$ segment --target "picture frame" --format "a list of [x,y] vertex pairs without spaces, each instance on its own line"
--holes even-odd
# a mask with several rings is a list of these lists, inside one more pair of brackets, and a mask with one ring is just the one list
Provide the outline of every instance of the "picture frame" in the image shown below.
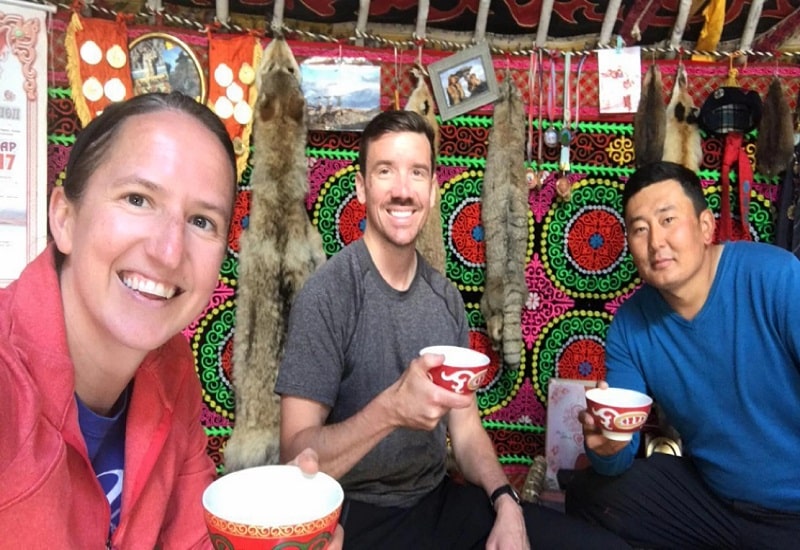
[[430,64],[428,70],[434,95],[439,110],[440,116],[443,121],[473,110],[496,100],[499,96],[498,84],[489,48],[486,42],[464,49],[457,53]]
[[380,112],[381,68],[361,58],[339,58],[313,57],[305,60],[300,64],[303,94],[306,101],[306,110],[309,129],[328,131],[362,131],[370,120]]
[[129,43],[129,55],[134,96],[150,92],[163,92],[180,91],[201,103],[205,103],[207,96],[207,87],[204,71],[192,49],[181,40],[167,33],[155,32],[143,34]]

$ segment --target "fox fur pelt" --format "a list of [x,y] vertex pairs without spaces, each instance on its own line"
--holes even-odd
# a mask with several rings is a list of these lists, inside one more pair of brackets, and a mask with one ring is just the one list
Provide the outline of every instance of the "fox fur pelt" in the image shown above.
[[678,163],[695,172],[699,171],[700,164],[702,159],[702,141],[698,124],[698,110],[695,106],[688,90],[688,78],[684,67],[681,63],[677,69],[671,98],[667,108],[663,160]]
[[661,160],[663,153],[666,129],[666,109],[663,96],[663,85],[660,71],[654,62],[646,72],[642,86],[641,97],[637,111],[634,117],[634,149],[636,165],[639,166]]
[[757,169],[766,176],[775,176],[787,169],[793,157],[794,151],[794,133],[791,109],[784,95],[784,91],[779,78],[773,77],[763,104],[763,111],[759,126],[756,150]]
[[226,472],[256,465],[278,463],[279,456],[280,404],[273,392],[285,340],[289,310],[294,298],[308,277],[325,259],[320,235],[310,222],[303,202],[308,191],[305,149],[307,138],[306,107],[300,84],[299,67],[286,41],[277,37],[266,47],[257,75],[258,96],[256,101],[253,126],[254,147],[249,225],[240,238],[239,271],[233,358],[233,378],[236,397],[235,427],[224,451]]
[[[436,193],[434,205],[417,239],[416,248],[429,264],[441,273],[445,275],[445,254],[443,228],[440,209],[440,192]],[[417,112],[425,118],[433,129],[435,138],[434,147],[435,156],[439,156],[440,130],[435,116],[434,107],[435,103],[432,95],[425,81],[425,75],[421,69],[412,68],[411,72],[417,83],[409,98],[404,110],[411,110]]]
[[524,272],[528,234],[528,193],[524,161],[526,119],[520,94],[511,75],[507,73],[500,87],[500,96],[494,107],[493,126],[489,134],[486,167],[483,181],[481,214],[485,240],[486,272],[485,288],[481,301],[481,308],[493,346],[508,367],[514,369],[519,368],[522,345],[521,330],[521,312],[527,296]]

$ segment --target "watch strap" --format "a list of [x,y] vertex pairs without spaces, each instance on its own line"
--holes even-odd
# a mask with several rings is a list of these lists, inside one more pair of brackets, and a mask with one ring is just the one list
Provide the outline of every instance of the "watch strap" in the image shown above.
[[490,497],[490,501],[493,508],[494,508],[497,500],[499,498],[503,495],[509,495],[517,504],[521,504],[520,498],[516,490],[509,484],[505,484],[494,490]]

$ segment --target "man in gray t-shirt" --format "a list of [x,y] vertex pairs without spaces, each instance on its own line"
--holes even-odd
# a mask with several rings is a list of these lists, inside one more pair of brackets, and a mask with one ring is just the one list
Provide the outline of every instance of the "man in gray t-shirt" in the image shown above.
[[[284,460],[309,446],[318,452],[320,469],[340,480],[347,496],[341,517],[345,530],[345,548],[393,548],[404,549],[483,548],[513,550],[529,548],[528,534],[535,535],[538,547],[614,548],[618,541],[560,513],[535,505],[521,505],[498,461],[493,446],[482,425],[475,396],[452,393],[430,382],[426,371],[442,363],[443,356],[427,354],[419,358],[419,350],[431,344],[468,345],[468,329],[463,301],[453,285],[428,265],[415,249],[415,241],[439,192],[434,173],[433,131],[421,116],[411,111],[388,111],[374,118],[362,134],[356,188],[359,201],[366,206],[367,223],[363,238],[338,253],[309,279],[292,305],[287,341],[276,387],[281,397],[281,455]],[[445,474],[446,440],[448,433],[458,468],[468,483],[457,484]]]

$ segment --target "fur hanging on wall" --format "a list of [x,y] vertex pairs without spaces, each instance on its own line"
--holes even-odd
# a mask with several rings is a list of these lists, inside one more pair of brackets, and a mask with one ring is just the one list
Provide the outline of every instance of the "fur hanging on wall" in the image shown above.
[[511,75],[507,72],[500,86],[500,96],[494,107],[493,126],[489,135],[486,165],[481,200],[481,217],[484,230],[486,263],[486,281],[481,303],[481,308],[494,349],[500,353],[505,364],[513,370],[520,366],[522,344],[521,331],[521,312],[527,296],[524,272],[528,233],[528,193],[524,162],[525,140],[525,115],[520,93]]
[[276,37],[266,48],[257,75],[258,95],[253,126],[253,143],[254,147],[249,225],[240,238],[239,273],[233,359],[233,377],[236,396],[235,427],[224,451],[226,472],[257,465],[277,463],[279,458],[280,405],[274,387],[285,341],[289,310],[294,298],[308,277],[326,258],[319,233],[309,220],[304,202],[308,189],[305,150],[307,139],[306,106],[300,86],[300,69],[285,40]]
[[640,102],[634,118],[634,150],[636,166],[640,166],[661,160],[663,155],[666,130],[666,108],[663,96],[663,84],[660,71],[656,63],[652,63],[646,73],[643,81]]
[[[441,192],[439,188],[434,204],[424,225],[417,239],[416,248],[432,267],[444,275],[446,266],[443,227],[440,208]],[[434,143],[434,154],[438,157],[440,138],[440,131],[434,111],[435,101],[432,94],[425,81],[425,70],[413,66],[410,71],[417,83],[404,109],[417,112],[424,117],[433,129],[435,138]]]
[[785,97],[782,85],[778,77],[773,77],[763,104],[762,116],[758,130],[756,149],[756,158],[758,170],[766,176],[775,176],[787,169],[793,157],[794,149],[794,133],[791,109]]
[[662,159],[680,164],[695,172],[699,171],[700,164],[702,159],[702,142],[698,124],[698,110],[695,106],[688,90],[688,79],[684,65],[680,64],[677,71],[670,101],[667,107],[666,118],[666,128],[663,154]]

